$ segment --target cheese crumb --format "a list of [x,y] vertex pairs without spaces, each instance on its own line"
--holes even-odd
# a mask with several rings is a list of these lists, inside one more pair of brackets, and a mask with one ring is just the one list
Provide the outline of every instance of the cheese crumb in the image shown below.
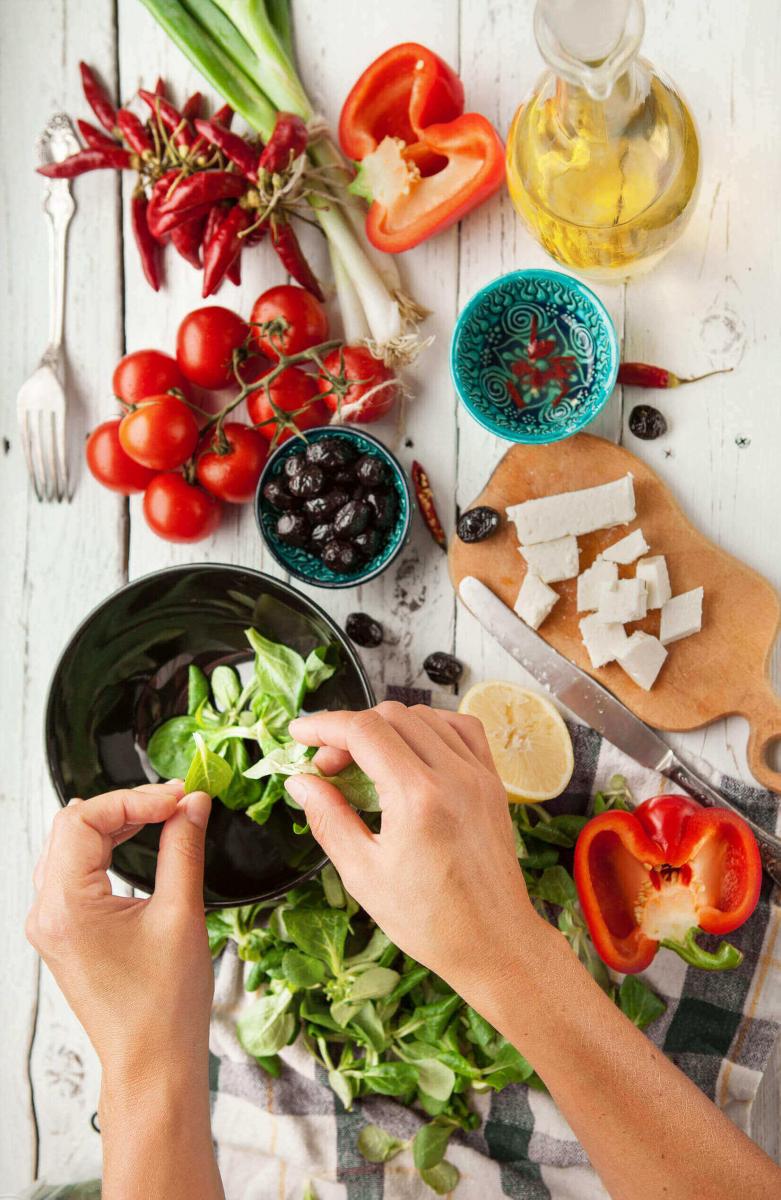
[[648,592],[648,610],[661,608],[670,598],[672,594],[666,560],[663,554],[641,559],[638,563],[636,569],[636,577],[645,581]]
[[577,608],[579,612],[595,610],[599,607],[600,597],[600,590],[603,584],[615,582],[618,578],[618,565],[597,558],[594,564],[582,573],[577,579]]
[[574,535],[567,535],[561,538],[528,546],[519,546],[519,551],[527,563],[531,572],[547,583],[563,581],[577,576],[579,567],[579,549]]
[[532,628],[536,630],[549,614],[559,598],[558,594],[531,571],[527,571],[514,606],[515,612]]
[[702,623],[702,609],[704,590],[701,586],[673,597],[663,604],[661,612],[660,641],[666,645],[701,631]]
[[628,640],[624,649],[618,657],[619,664],[635,683],[646,691],[651,689],[667,656],[667,652],[659,639],[641,631],[636,631]]

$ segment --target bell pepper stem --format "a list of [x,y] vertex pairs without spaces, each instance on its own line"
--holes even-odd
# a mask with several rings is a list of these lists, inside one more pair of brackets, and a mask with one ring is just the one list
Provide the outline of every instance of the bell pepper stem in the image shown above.
[[743,953],[730,943],[722,941],[715,952],[708,952],[697,944],[696,937],[699,930],[696,926],[689,929],[683,941],[672,939],[662,939],[660,945],[673,951],[681,957],[687,964],[704,970],[717,971],[736,969],[743,960]]

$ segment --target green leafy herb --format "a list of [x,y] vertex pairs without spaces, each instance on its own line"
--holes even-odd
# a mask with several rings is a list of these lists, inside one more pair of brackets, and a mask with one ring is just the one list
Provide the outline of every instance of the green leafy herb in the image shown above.
[[185,715],[169,719],[154,732],[147,746],[147,756],[153,769],[164,779],[184,779],[186,775],[193,757],[193,736],[200,728],[196,718]]
[[426,1184],[439,1195],[446,1195],[456,1188],[460,1179],[460,1174],[457,1168],[451,1163],[445,1160],[431,1168],[420,1170],[421,1177]]
[[368,1162],[377,1163],[383,1163],[389,1161],[406,1148],[406,1143],[392,1136],[378,1126],[370,1123],[360,1131],[357,1143],[359,1151]]
[[295,1018],[289,1010],[292,1000],[292,993],[286,989],[277,993],[270,993],[265,995],[242,1013],[237,1022],[237,1032],[240,1044],[250,1055],[267,1057],[276,1054],[288,1043],[295,1028]]
[[196,750],[184,780],[186,792],[203,791],[213,798],[228,790],[233,777],[233,769],[228,762],[206,746],[203,736],[199,733],[193,733]]
[[231,667],[224,665],[219,665],[213,671],[211,677],[211,688],[217,708],[222,712],[229,711],[236,706],[241,694],[241,684],[237,672]]
[[413,1141],[413,1156],[415,1165],[420,1171],[435,1167],[443,1160],[449,1140],[456,1126],[454,1122],[438,1119],[421,1127],[418,1131]]
[[626,975],[618,991],[618,1002],[622,1012],[639,1028],[643,1029],[659,1018],[666,1010],[667,1004],[658,996],[637,975]]
[[202,669],[195,664],[191,664],[188,670],[188,704],[187,711],[190,716],[195,715],[202,704],[209,699],[209,686],[207,678]]
[[624,776],[616,774],[611,777],[606,789],[595,794],[593,805],[594,816],[612,809],[628,811],[633,807],[633,798],[627,782]]

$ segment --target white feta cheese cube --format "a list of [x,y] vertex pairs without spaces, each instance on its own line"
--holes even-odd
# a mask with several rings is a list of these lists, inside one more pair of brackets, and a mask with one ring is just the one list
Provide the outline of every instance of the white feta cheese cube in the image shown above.
[[532,628],[536,630],[549,614],[559,598],[557,593],[529,570],[526,574],[514,606],[515,612]]
[[660,639],[665,645],[701,631],[702,623],[702,608],[704,589],[699,587],[669,599],[662,605],[661,616]]
[[663,554],[642,559],[637,563],[636,572],[636,577],[645,581],[648,594],[648,610],[661,608],[670,598],[672,594],[666,560]]
[[567,535],[549,542],[543,542],[530,546],[521,546],[519,550],[532,572],[546,583],[563,581],[577,576],[579,567],[579,552],[576,536]]
[[647,552],[650,548],[645,539],[641,529],[636,529],[610,546],[602,553],[601,557],[608,561],[624,565],[630,564]]
[[635,683],[646,691],[651,689],[667,656],[667,651],[659,639],[641,631],[635,631],[618,657],[619,664]]
[[647,591],[645,583],[642,579],[632,578],[601,584],[597,613],[600,620],[604,622],[617,622],[624,623],[644,618],[647,611]]
[[591,567],[586,570],[577,578],[577,608],[579,612],[595,610],[599,607],[601,585],[618,581],[618,566],[598,558]]
[[613,622],[609,623],[602,622],[597,614],[593,613],[580,620],[579,625],[582,637],[593,667],[600,667],[618,658],[625,648],[629,639],[622,624]]
[[631,521],[636,517],[632,474],[628,475],[604,485],[529,500],[506,508],[508,518],[515,523],[520,543],[525,546],[557,539],[568,534],[579,535]]

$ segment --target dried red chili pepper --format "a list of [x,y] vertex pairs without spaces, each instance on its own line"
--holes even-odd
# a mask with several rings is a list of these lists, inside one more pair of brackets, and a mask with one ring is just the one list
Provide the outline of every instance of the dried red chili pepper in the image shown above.
[[142,156],[146,153],[153,153],[153,143],[147,130],[136,114],[125,108],[119,108],[117,115],[117,121],[118,127],[126,143],[136,153]]
[[218,109],[213,115],[211,120],[221,125],[226,129],[230,128],[234,114],[234,110],[226,103]]
[[148,201],[143,191],[136,191],[131,200],[131,220],[133,232],[145,277],[154,291],[158,291],[160,286],[160,265],[159,258],[160,248],[150,230],[147,217]]
[[131,152],[115,144],[114,146],[97,149],[88,148],[77,152],[61,162],[52,162],[36,168],[37,172],[49,178],[73,178],[96,169],[132,169],[135,165]]
[[189,149],[194,141],[189,124],[180,111],[168,100],[163,96],[152,93],[144,89],[139,89],[138,95],[145,101],[151,110],[159,119],[166,130],[170,133],[175,144],[184,149]]
[[308,130],[303,120],[295,114],[280,112],[277,117],[273,132],[260,157],[258,168],[273,174],[287,169],[292,161],[305,151],[308,143]]
[[447,549],[447,539],[437,512],[429,479],[427,473],[419,462],[413,460],[411,472],[416,498],[425,523],[434,541],[443,549]]
[[159,96],[165,96],[166,92],[166,84],[164,79],[162,76],[158,76],[155,86],[154,93]]
[[171,243],[180,255],[184,259],[197,269],[201,269],[202,265],[201,254],[201,246],[208,216],[201,215],[176,225],[170,232]]
[[86,99],[100,123],[108,132],[113,134],[116,126],[116,112],[115,107],[104,88],[98,81],[90,67],[82,61],[79,65],[83,90]]
[[182,108],[182,116],[189,121],[193,121],[200,116],[202,108],[203,96],[200,91],[196,91],[188,98]]
[[117,144],[115,139],[85,120],[77,119],[77,125],[80,133],[87,147],[93,149],[115,148]]
[[239,169],[246,178],[253,182],[257,182],[258,153],[256,148],[252,146],[242,137],[221,126],[215,119],[210,120],[195,120],[195,126],[197,131],[205,140],[219,148]]
[[242,248],[241,233],[246,229],[252,218],[248,212],[239,205],[234,205],[226,214],[216,227],[210,241],[204,245],[203,260],[204,273],[202,295],[205,299],[218,289],[231,265],[241,252]]
[[241,282],[241,247],[240,250],[228,268],[224,277],[236,286],[240,286]]
[[658,389],[668,389],[695,382],[715,375],[731,372],[733,368],[726,368],[714,370],[694,377],[680,377],[665,368],[640,362],[622,362],[619,367],[617,379],[618,383],[636,387]]
[[239,198],[245,190],[246,182],[236,174],[224,171],[208,171],[194,174],[182,179],[161,202],[159,208],[161,215],[169,213],[180,212],[207,204],[211,207],[222,200]]
[[290,275],[303,287],[322,302],[324,295],[316,278],[304,256],[294,230],[288,222],[272,218],[271,225],[271,238],[272,244],[281,261]]

